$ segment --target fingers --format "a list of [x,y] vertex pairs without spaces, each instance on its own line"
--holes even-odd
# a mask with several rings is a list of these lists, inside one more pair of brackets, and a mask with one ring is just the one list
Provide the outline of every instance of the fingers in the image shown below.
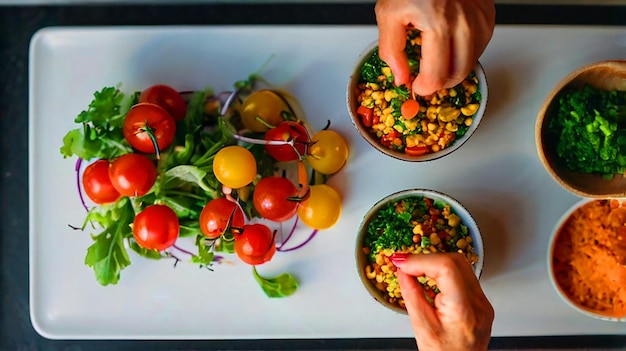
[[441,324],[435,310],[425,298],[424,291],[414,276],[408,275],[399,270],[396,273],[402,294],[410,320],[413,329],[418,343],[429,343],[432,336],[439,334],[435,331],[441,329]]
[[444,254],[431,254],[427,255],[413,254],[409,254],[402,263],[392,258],[392,262],[404,273],[415,277],[425,275],[435,280],[440,290],[445,292],[449,298],[462,299],[468,288],[473,290],[480,287],[478,281],[471,265],[467,261],[464,256],[458,253],[448,253]]
[[[476,37],[475,31],[471,27],[467,16],[457,16],[450,20],[454,22],[453,27],[453,33],[451,39],[451,45],[452,49],[449,69],[447,79],[442,88],[451,88],[462,82],[469,74],[474,67],[478,59],[475,49]],[[462,13],[463,9],[461,4],[457,2],[456,7],[457,13]]]
[[443,88],[448,79],[450,67],[450,61],[451,53],[450,51],[451,39],[447,31],[437,32],[439,31],[425,31],[421,33],[422,43],[422,55],[419,72],[412,84],[413,93],[423,96],[431,94]]
[[396,21],[395,18],[388,20],[387,17],[377,17],[379,32],[379,57],[389,65],[394,76],[394,83],[397,87],[403,85],[410,86],[410,71],[407,57],[404,51],[406,44],[406,26],[401,22]]

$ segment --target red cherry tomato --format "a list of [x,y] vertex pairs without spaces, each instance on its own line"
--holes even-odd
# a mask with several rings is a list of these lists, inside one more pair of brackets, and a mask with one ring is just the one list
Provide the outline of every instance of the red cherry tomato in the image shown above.
[[113,186],[121,195],[128,196],[142,196],[149,192],[154,184],[157,175],[156,168],[152,161],[145,156],[140,154],[131,153],[120,156],[112,162],[109,168],[109,177]]
[[187,105],[181,94],[171,87],[163,84],[156,84],[144,90],[139,97],[139,102],[149,102],[158,105],[164,109],[176,120],[183,120],[185,117],[187,109]]
[[201,212],[199,220],[202,233],[208,238],[212,239],[220,237],[227,229],[227,225],[230,219],[230,226],[238,228],[242,228],[244,224],[244,214],[237,204],[225,198],[216,198],[207,203]]
[[251,265],[257,265],[270,261],[276,251],[276,247],[273,234],[270,228],[263,224],[259,223],[252,224],[244,225],[243,231],[235,236],[234,250],[238,257],[244,262]]
[[95,204],[104,204],[117,201],[121,196],[119,192],[114,187],[109,177],[109,161],[105,160],[98,160],[85,168],[82,177],[82,182],[85,193]]
[[173,142],[176,131],[176,123],[173,117],[164,109],[153,103],[144,102],[134,105],[126,115],[123,125],[123,133],[126,139],[136,150],[146,153],[156,153],[154,142],[156,141],[159,150],[165,149]]
[[269,155],[280,162],[284,162],[298,160],[302,156],[306,155],[308,143],[310,142],[310,137],[308,132],[302,124],[292,121],[286,121],[281,123],[277,126],[268,130],[265,134],[265,140],[270,141],[293,141],[293,146],[288,144],[282,145],[276,145],[266,144],[265,147]]
[[261,179],[254,188],[253,197],[253,204],[259,215],[269,220],[279,222],[285,221],[291,218],[296,214],[298,202],[288,199],[291,197],[297,197],[298,191],[293,182],[285,178],[276,176],[272,176]]
[[175,212],[167,206],[163,205],[151,205],[135,216],[133,226],[133,235],[138,244],[142,247],[151,250],[161,251],[172,246],[178,238],[180,230],[179,220]]

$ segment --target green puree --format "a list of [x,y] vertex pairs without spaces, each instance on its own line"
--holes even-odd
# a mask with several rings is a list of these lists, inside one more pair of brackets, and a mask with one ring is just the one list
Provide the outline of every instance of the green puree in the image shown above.
[[556,152],[569,170],[582,173],[595,173],[610,178],[615,174],[625,173],[626,164],[626,91],[608,91],[598,90],[585,85],[582,89],[565,91],[559,95],[555,118],[551,119],[548,125],[548,140],[556,140]]

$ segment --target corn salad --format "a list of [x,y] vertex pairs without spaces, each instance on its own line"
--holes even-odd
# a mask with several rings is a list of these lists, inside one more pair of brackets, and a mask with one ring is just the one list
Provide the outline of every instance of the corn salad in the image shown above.
[[[472,240],[467,227],[463,224],[460,217],[452,211],[449,205],[426,197],[413,196],[390,204],[378,211],[377,215],[369,224],[363,250],[364,254],[368,256],[369,262],[364,269],[367,277],[384,295],[387,301],[404,308],[404,303],[395,272],[396,268],[390,259],[391,254],[398,252],[428,254],[442,252],[461,252],[472,265],[478,261],[478,256],[474,250]],[[434,280],[424,276],[418,278],[427,294],[427,298],[433,299],[439,291]]]
[[[419,109],[416,115],[403,116],[401,108],[403,103],[411,98],[411,93],[406,86],[397,87],[393,83],[393,74],[385,62],[380,59],[377,47],[370,57],[364,64],[361,71],[361,79],[358,85],[358,113],[364,126],[386,147],[416,156],[439,151],[453,144],[455,140],[465,134],[474,121],[474,117],[480,106],[481,95],[478,86],[478,79],[473,71],[463,82],[454,87],[440,90],[428,96],[415,96],[415,100],[419,103]],[[411,82],[415,77],[419,69],[419,63],[421,39],[418,31],[409,31],[406,48],[412,73]]]

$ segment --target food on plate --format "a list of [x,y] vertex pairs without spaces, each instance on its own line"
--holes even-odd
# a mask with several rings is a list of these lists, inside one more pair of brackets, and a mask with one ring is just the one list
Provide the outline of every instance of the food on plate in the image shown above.
[[600,90],[587,85],[579,89],[568,89],[561,92],[556,98],[558,104],[548,126],[548,135],[550,140],[555,140],[557,153],[559,157],[568,169],[575,172],[600,174],[610,178],[615,174],[623,174],[626,170],[626,127],[624,123],[626,119],[626,91],[613,91]]
[[576,209],[558,230],[552,252],[552,267],[555,279],[568,298],[576,304],[602,315],[613,317],[626,317],[626,208],[622,207],[618,200],[593,200]]
[[[281,297],[291,295],[299,285],[288,272],[272,278],[259,276],[256,266],[272,260],[278,252],[289,252],[303,246],[313,238],[318,230],[330,228],[339,218],[341,202],[337,192],[324,182],[346,163],[347,147],[342,136],[331,130],[329,123],[315,134],[307,122],[295,114],[290,104],[295,98],[285,99],[279,90],[258,87],[258,76],[254,74],[246,80],[235,83],[234,90],[214,94],[212,89],[180,93],[169,85],[157,84],[140,91],[125,93],[117,87],[106,87],[95,93],[93,101],[74,121],[80,125],[66,134],[60,151],[64,158],[78,157],[76,172],[80,198],[88,213],[80,230],[94,228],[93,243],[87,250],[85,264],[93,269],[100,285],[118,284],[123,269],[131,264],[128,248],[141,256],[153,259],[172,259],[177,263],[187,257],[187,261],[208,269],[224,260],[224,255],[234,254],[234,258],[252,266],[254,278],[269,297]],[[310,233],[301,244],[287,247],[297,227]],[[320,140],[317,146],[311,135],[332,134],[336,144],[328,146]],[[290,232],[286,239],[277,242],[277,233],[284,225]],[[296,215],[301,208],[308,210],[300,225]],[[324,173],[321,177],[316,169],[319,161],[333,168],[321,167]],[[327,149],[340,144],[339,152]],[[286,172],[290,168],[298,170],[295,175]],[[323,154],[309,152],[325,148]],[[328,195],[318,196],[320,187]],[[327,214],[323,209],[333,209],[333,214]],[[194,252],[184,245],[196,246]]]
[[[474,117],[479,109],[482,98],[475,72],[471,72],[465,80],[452,88],[440,90],[428,96],[413,95],[409,88],[403,85],[398,87],[393,84],[394,79],[390,67],[378,56],[378,47],[375,47],[361,69],[357,100],[359,104],[356,113],[360,118],[360,123],[387,148],[400,151],[412,156],[417,156],[437,152],[450,146],[460,137],[466,133],[474,121]],[[421,55],[421,44],[420,31],[410,30],[407,37],[406,52],[409,59],[412,81],[419,71],[419,62]]]
[[[473,240],[466,225],[447,203],[424,196],[413,195],[397,200],[391,201],[379,209],[367,226],[364,240],[363,253],[368,257],[368,264],[364,267],[366,276],[378,290],[382,292],[388,302],[404,308],[404,302],[397,279],[395,265],[390,261],[390,256],[396,252],[428,254],[442,252],[461,252],[472,265],[478,261],[478,256],[474,249]],[[423,275],[417,279],[424,287],[427,299],[432,300],[439,291],[434,280]]]

